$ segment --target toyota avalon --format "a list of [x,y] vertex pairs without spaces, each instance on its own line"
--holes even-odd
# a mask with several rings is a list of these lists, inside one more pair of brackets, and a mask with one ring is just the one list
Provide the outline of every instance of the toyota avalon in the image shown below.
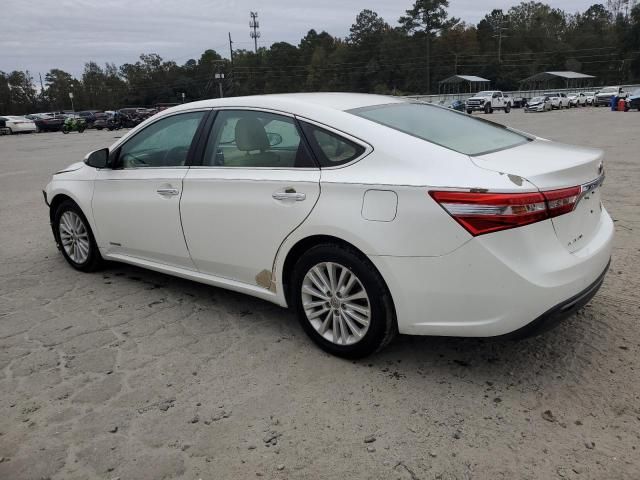
[[486,337],[531,334],[548,328],[589,301],[601,285],[609,264],[614,227],[600,200],[604,172],[602,151],[556,143],[442,107],[392,97],[341,93],[311,93],[229,98],[196,102],[167,109],[134,128],[108,148],[89,153],[84,160],[55,173],[44,191],[55,241],[68,264],[84,273],[98,269],[104,260],[122,262],[255,296],[294,310],[308,336],[327,352],[346,357],[361,357],[382,348],[397,334]]

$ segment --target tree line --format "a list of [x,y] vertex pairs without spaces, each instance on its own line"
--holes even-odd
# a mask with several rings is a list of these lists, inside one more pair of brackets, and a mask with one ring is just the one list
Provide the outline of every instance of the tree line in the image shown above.
[[[517,89],[521,80],[537,72],[553,70],[572,70],[597,76],[600,84],[631,83],[640,79],[640,5],[633,0],[607,0],[605,4],[594,4],[582,12],[572,13],[535,1],[523,2],[506,10],[494,9],[474,26],[448,15],[448,0],[418,0],[392,25],[374,11],[364,10],[357,14],[346,38],[338,38],[325,31],[310,30],[297,45],[279,41],[256,52],[243,49],[234,50],[231,58],[223,58],[220,53],[210,49],[181,65],[154,53],[142,54],[135,63],[99,65],[90,60],[79,79],[61,69],[52,69],[44,75],[42,90],[38,88],[30,71],[0,72],[0,114],[70,109],[69,92],[73,92],[76,109],[104,109],[128,106],[148,106],[164,102],[188,101],[219,96],[219,81],[225,96],[304,91],[345,91],[390,94],[424,94],[437,92],[438,81],[453,74],[477,75],[490,79],[496,88],[506,90]],[[216,73],[223,73],[225,79],[217,80]]]

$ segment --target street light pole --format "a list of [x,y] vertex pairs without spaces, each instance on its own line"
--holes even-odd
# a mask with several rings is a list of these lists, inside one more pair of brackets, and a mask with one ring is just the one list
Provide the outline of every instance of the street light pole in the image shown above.
[[74,96],[73,92],[70,91],[69,93],[69,97],[71,101],[72,111],[74,114],[75,112],[73,100]]
[[219,88],[219,92],[220,98],[223,98],[223,90],[222,81],[224,78],[224,74],[222,73],[216,73],[215,75],[215,79],[218,80]]

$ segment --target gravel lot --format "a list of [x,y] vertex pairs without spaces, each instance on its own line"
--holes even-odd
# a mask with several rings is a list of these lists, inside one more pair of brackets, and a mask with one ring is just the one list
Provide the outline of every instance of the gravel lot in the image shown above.
[[291,313],[260,300],[116,263],[99,274],[82,274],[70,269],[55,249],[41,192],[51,173],[82,157],[88,150],[109,145],[118,132],[57,133],[0,138],[0,479],[229,479],[234,478],[441,479],[637,479],[640,471],[640,337],[638,330],[640,278],[640,115],[593,108],[537,114],[497,113],[486,117],[555,140],[603,148],[607,154],[604,203],[616,221],[617,234],[610,272],[600,293],[583,311],[546,335],[521,342],[440,338],[398,337],[383,353],[356,363],[330,357],[311,345]]

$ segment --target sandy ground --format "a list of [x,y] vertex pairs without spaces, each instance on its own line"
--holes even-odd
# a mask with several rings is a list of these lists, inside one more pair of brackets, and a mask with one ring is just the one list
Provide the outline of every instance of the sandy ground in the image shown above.
[[559,141],[601,147],[608,153],[604,203],[616,221],[617,237],[610,271],[601,292],[583,311],[544,336],[520,342],[487,340],[399,337],[383,353],[356,363],[328,356],[312,345],[289,312],[259,300],[124,265],[113,265],[99,274],[80,274],[67,266],[53,244],[41,191],[51,173],[82,157],[85,151],[112,143],[115,133],[46,134],[0,138],[0,480],[39,479],[240,479],[251,478],[328,479],[636,479],[640,477],[640,337],[638,330],[640,278],[640,113],[613,113],[605,109],[582,109],[541,114],[497,113],[489,118]]

